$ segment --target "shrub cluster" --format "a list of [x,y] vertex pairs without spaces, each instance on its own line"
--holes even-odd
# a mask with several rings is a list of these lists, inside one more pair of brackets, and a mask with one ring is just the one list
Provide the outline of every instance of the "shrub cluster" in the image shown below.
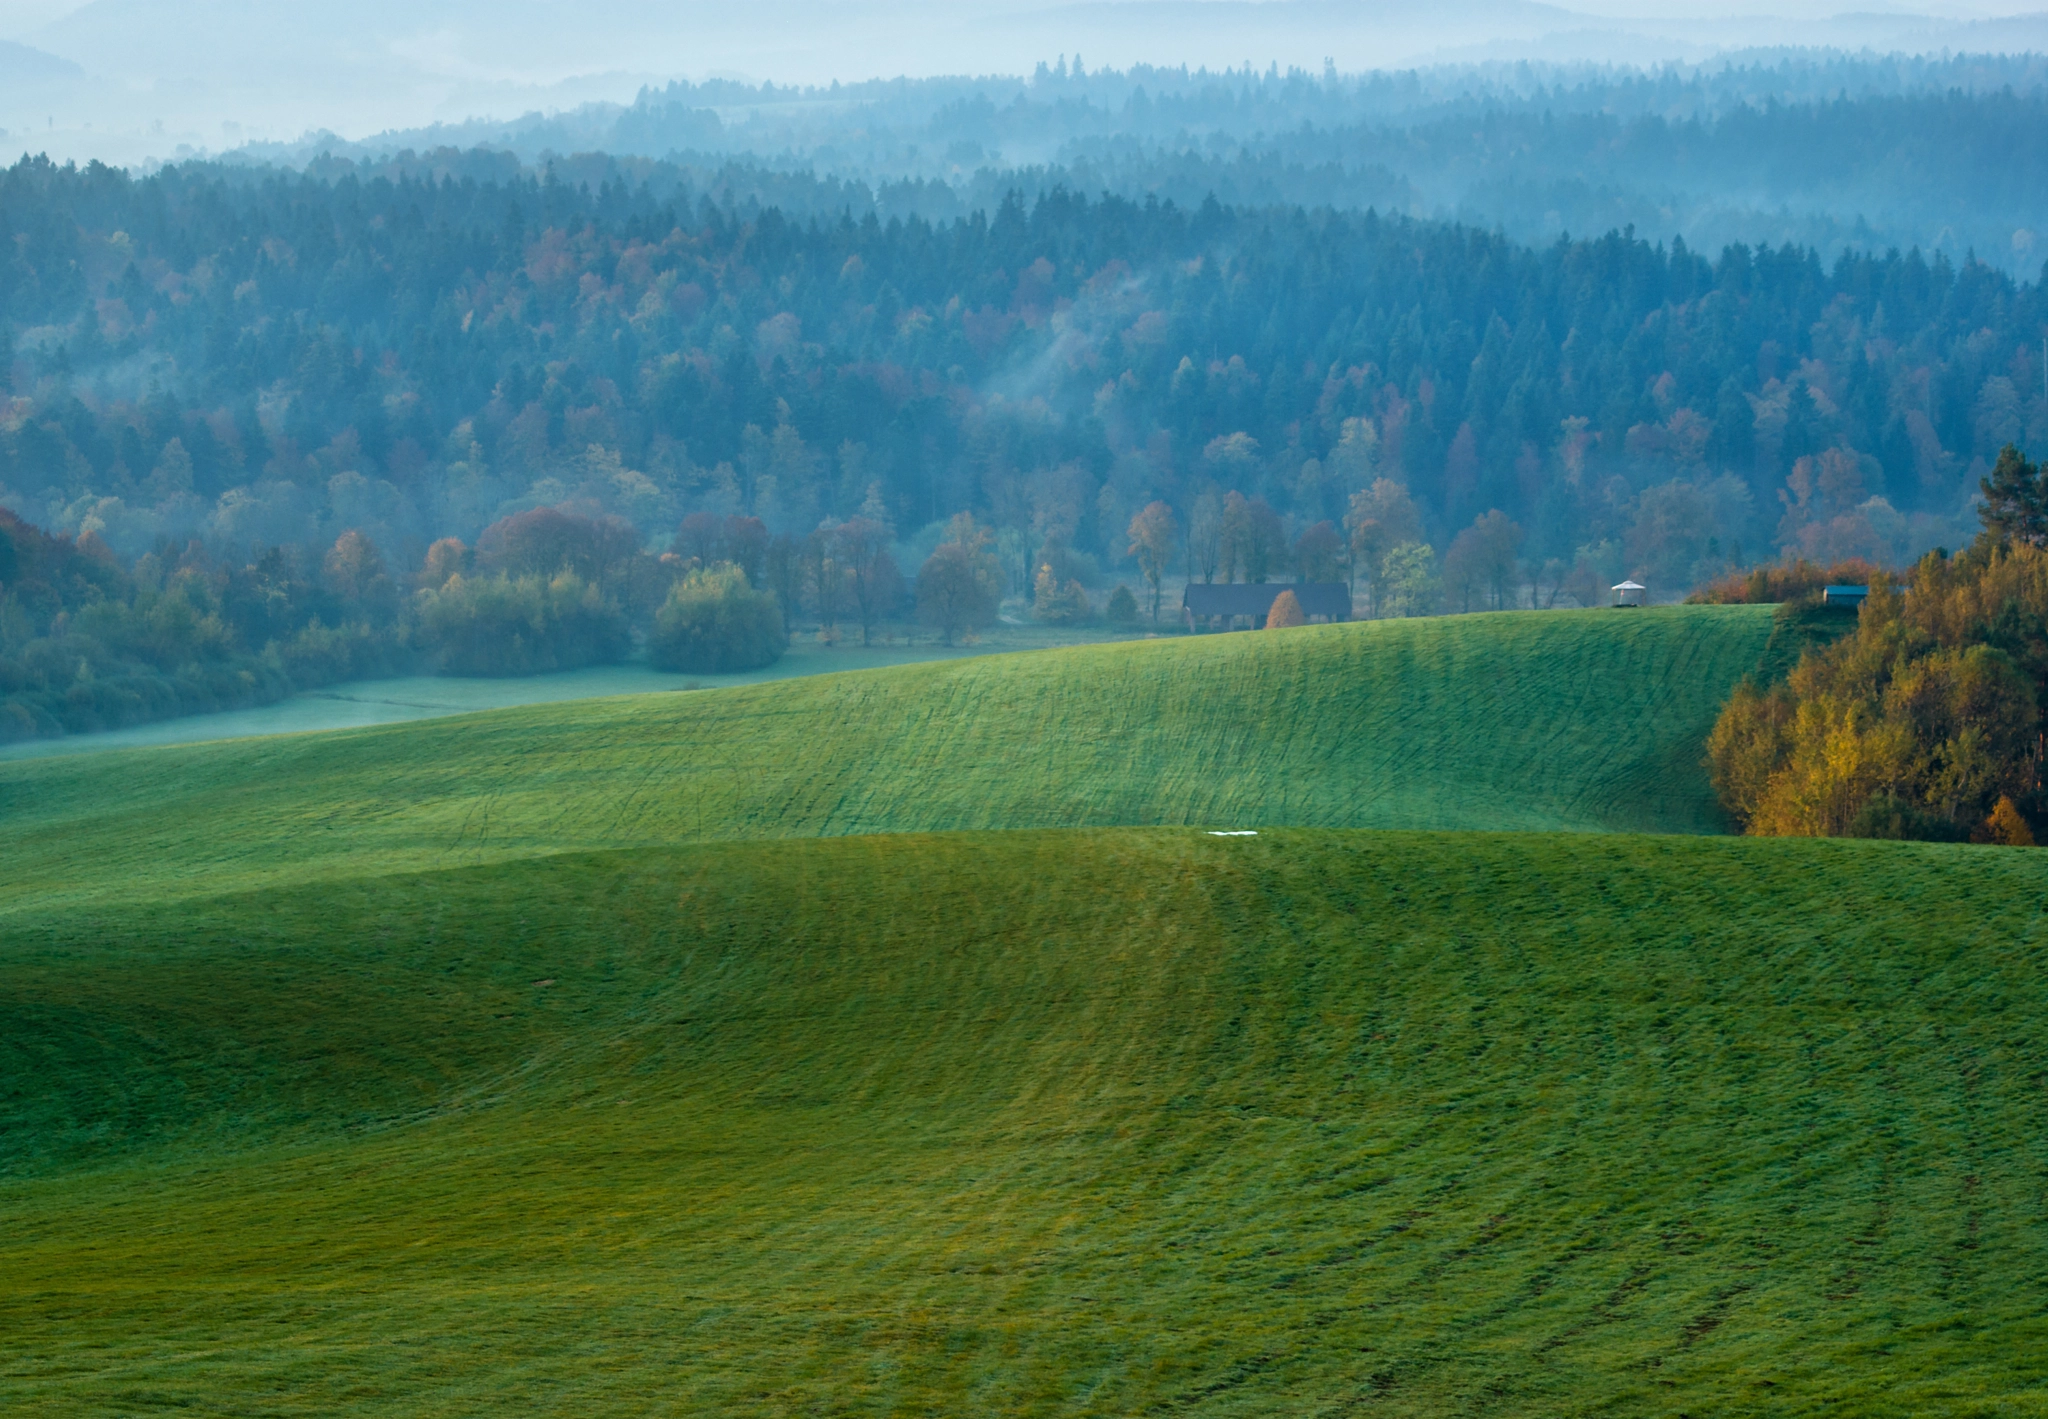
[[751,587],[744,569],[732,563],[718,563],[691,571],[673,587],[656,618],[648,644],[650,661],[659,669],[689,673],[726,673],[760,668],[775,662],[785,651],[788,639],[780,607],[774,594]]
[[1050,563],[1042,564],[1035,579],[1032,612],[1034,619],[1051,624],[1071,625],[1086,622],[1091,618],[1092,610],[1086,591],[1077,580],[1061,580]]
[[1782,604],[1817,595],[1828,585],[1868,585],[1883,574],[1883,569],[1864,558],[1849,558],[1825,566],[1802,557],[1793,557],[1779,565],[1734,571],[1705,584],[1687,597],[1689,604]]
[[321,684],[429,669],[473,676],[531,674],[623,658],[631,648],[630,618],[658,603],[675,570],[644,551],[634,530],[619,521],[545,508],[512,515],[487,528],[474,553],[453,537],[433,542],[414,581],[422,588],[409,600],[369,536],[346,530],[322,554],[284,545],[245,558],[213,552],[200,542],[162,546],[126,566],[97,536],[55,537],[0,509],[0,741],[114,728],[185,714],[263,704]]
[[566,569],[549,578],[537,575],[452,576],[443,587],[420,592],[414,607],[413,639],[439,673],[463,676],[520,676],[570,669],[622,659],[630,647],[630,632],[622,610],[574,572]]
[[303,687],[392,672],[408,661],[398,637],[396,589],[366,539],[343,537],[318,567],[292,549],[276,549],[243,565],[219,562],[197,545],[152,553],[125,567],[97,537],[55,538],[0,509],[0,741],[117,728],[178,715],[269,703]]

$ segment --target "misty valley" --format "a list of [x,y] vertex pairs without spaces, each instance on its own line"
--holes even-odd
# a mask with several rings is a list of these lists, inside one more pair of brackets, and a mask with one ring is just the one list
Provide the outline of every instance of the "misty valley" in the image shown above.
[[1312,3],[618,8],[203,5],[177,17],[125,0],[0,2],[0,410],[0,1408],[32,1414],[1257,1414],[2030,1414],[2046,1404],[2048,965],[2037,848],[2048,832],[2048,19],[1977,3],[1937,14],[1466,6],[1420,16]]

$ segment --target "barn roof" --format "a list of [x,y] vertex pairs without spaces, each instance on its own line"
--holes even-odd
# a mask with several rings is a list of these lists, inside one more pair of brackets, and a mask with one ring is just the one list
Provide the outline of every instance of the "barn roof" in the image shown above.
[[1189,583],[1184,591],[1183,606],[1195,617],[1226,616],[1260,617],[1268,614],[1273,602],[1282,591],[1294,592],[1305,616],[1321,616],[1346,620],[1352,611],[1349,589],[1344,583],[1233,583],[1219,584]]

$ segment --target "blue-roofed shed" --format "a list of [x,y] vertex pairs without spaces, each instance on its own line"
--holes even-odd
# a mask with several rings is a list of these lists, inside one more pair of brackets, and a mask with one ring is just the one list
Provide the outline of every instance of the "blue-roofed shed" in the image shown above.
[[1867,598],[1869,593],[1868,585],[1844,585],[1826,585],[1823,594],[1823,600],[1825,605],[1859,608]]

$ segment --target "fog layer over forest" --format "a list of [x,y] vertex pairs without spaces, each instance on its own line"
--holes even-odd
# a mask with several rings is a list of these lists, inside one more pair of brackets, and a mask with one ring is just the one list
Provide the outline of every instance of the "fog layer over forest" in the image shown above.
[[993,208],[1013,188],[1029,198],[1057,187],[1198,204],[1208,195],[1233,205],[1303,204],[1462,220],[1533,243],[1621,229],[1714,252],[1729,243],[1810,245],[1830,259],[1845,249],[1913,248],[1979,259],[2031,277],[2048,253],[2048,60],[2035,55],[1916,58],[1773,52],[1740,54],[1650,72],[1583,65],[1467,65],[1408,72],[1103,70],[1061,60],[1026,78],[948,78],[808,88],[718,81],[648,86],[631,105],[600,104],[508,122],[481,120],[347,141],[327,133],[284,144],[251,144],[237,156],[299,168],[328,154],[360,159],[483,145],[533,164],[578,152],[656,158],[703,171],[735,161],[765,174],[817,175],[827,185],[817,190],[754,188],[764,202],[942,219]]

